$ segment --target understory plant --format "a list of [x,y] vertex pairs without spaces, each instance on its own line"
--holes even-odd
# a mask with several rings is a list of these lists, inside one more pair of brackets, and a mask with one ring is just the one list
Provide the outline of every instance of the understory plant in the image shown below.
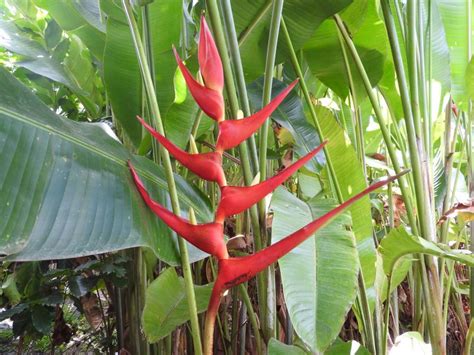
[[213,223],[194,224],[170,212],[150,197],[133,166],[129,164],[135,184],[147,205],[172,229],[189,242],[205,252],[217,258],[218,262],[218,271],[207,310],[204,335],[204,354],[213,354],[214,324],[223,292],[249,280],[300,244],[352,204],[373,191],[397,179],[400,175],[394,176],[374,184],[324,215],[276,243],[248,256],[242,257],[230,257],[224,239],[224,226],[225,218],[242,212],[261,200],[323,149],[324,143],[276,175],[258,184],[246,187],[228,186],[222,168],[222,154],[224,150],[234,148],[257,130],[277,107],[296,83],[292,84],[260,111],[249,117],[231,121],[225,119],[224,115],[225,109],[222,94],[224,77],[220,57],[204,17],[202,17],[198,56],[199,65],[204,85],[197,82],[191,75],[174,49],[180,69],[193,96],[203,111],[219,123],[219,131],[216,146],[216,151],[212,153],[194,154],[183,151],[139,118],[140,121],[154,137],[184,166],[205,180],[217,182],[220,189],[220,196]]
[[[160,354],[183,353],[266,354],[386,354],[410,347],[438,354],[471,353],[474,324],[471,318],[474,290],[472,278],[474,166],[472,158],[474,75],[472,56],[472,5],[467,0],[0,0],[0,303],[13,351],[83,349],[100,344],[107,353]],[[75,322],[70,318],[83,313],[88,321]]]

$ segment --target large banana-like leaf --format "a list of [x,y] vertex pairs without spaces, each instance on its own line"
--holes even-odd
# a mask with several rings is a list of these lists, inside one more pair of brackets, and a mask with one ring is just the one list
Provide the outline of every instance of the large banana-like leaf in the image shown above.
[[[236,30],[239,35],[240,46],[245,74],[249,80],[254,80],[264,72],[265,59],[265,55],[267,47],[269,27],[271,15],[271,1],[263,0],[234,0],[232,3]],[[300,49],[303,45],[311,36],[318,26],[326,19],[343,9],[350,4],[353,0],[334,0],[330,1],[322,0],[285,0],[283,10],[283,16],[285,20],[292,38],[293,44],[296,50]],[[279,61],[284,58],[286,46],[284,40],[280,40],[278,46]]]
[[460,0],[436,0],[435,5],[437,3],[443,24],[449,49],[451,76],[451,94],[456,103],[464,109],[467,109],[467,102],[465,88],[465,74],[469,59],[469,51],[471,36],[469,32],[471,16],[468,1]]
[[471,267],[474,265],[474,257],[470,251],[452,249],[446,245],[433,243],[422,238],[411,235],[406,231],[404,227],[399,227],[399,228],[392,230],[388,236],[384,238],[378,248],[383,260],[383,269],[386,275],[392,275],[396,263],[403,257],[410,254],[417,254],[415,253],[432,255],[457,261]]
[[[383,23],[378,15],[375,1],[356,0],[340,14],[351,35],[371,82],[374,87],[382,77],[387,49],[386,33]],[[349,92],[349,84],[344,63],[344,59],[336,26],[333,19],[328,19],[319,27],[303,48],[306,60],[312,73],[327,86],[333,90],[341,97],[347,96]],[[359,98],[367,95],[358,71],[353,66],[354,84]],[[353,60],[349,57],[350,63]]]
[[[136,114],[141,114],[142,100],[140,70],[129,26],[120,1],[114,0],[101,0],[101,10],[107,14],[107,33],[104,57],[104,78],[107,90],[115,116],[122,126],[124,132],[135,146],[139,147],[142,136],[142,127],[135,118]],[[173,81],[177,66],[172,50],[172,45],[179,47],[183,12],[183,7],[180,1],[172,0],[154,1],[148,5],[149,32],[153,57],[153,65],[157,98],[167,134],[174,138],[178,136],[183,137],[183,132],[186,132],[185,139],[175,143],[181,146],[186,144],[197,111],[197,107],[192,99],[179,103],[173,103],[175,98]]]
[[[345,316],[351,305],[356,295],[358,264],[357,251],[352,233],[346,230],[346,225],[351,223],[346,213],[336,218],[333,222],[316,233],[314,238],[310,238],[279,260],[285,299],[294,328],[299,337],[316,353],[322,352],[327,349],[337,336],[345,320]],[[333,208],[334,202],[315,198],[306,203],[280,187],[273,195],[271,207],[274,212],[272,231],[272,242],[277,242]]]
[[[148,286],[145,297],[145,304],[142,319],[143,330],[149,342],[154,343],[168,335],[178,326],[188,321],[190,317],[184,279],[178,276],[174,268],[168,268],[163,272]],[[201,313],[205,311],[208,305],[211,294],[213,283],[201,286],[199,285],[194,285],[194,289],[196,300],[197,313]]]
[[[148,210],[135,189],[125,162],[131,159],[153,194],[166,204],[168,194],[163,170],[147,159],[131,156],[124,147],[95,125],[70,121],[55,114],[7,71],[0,69],[0,217],[0,252],[12,260],[36,260],[66,258],[106,252],[138,246],[151,247],[158,257],[170,264],[180,263],[177,246],[168,229]],[[183,210],[193,207],[201,221],[212,221],[212,215],[207,198],[181,178],[176,176],[178,191]],[[204,255],[191,248],[192,259],[196,260]]]
[[[316,106],[317,113],[325,139],[329,140],[327,147],[334,169],[337,181],[341,189],[343,199],[346,200],[352,196],[356,192],[364,190],[367,186],[362,168],[360,164],[355,151],[351,144],[349,139],[346,139],[346,133],[338,123],[330,110],[321,106]],[[370,199],[366,197],[357,202],[349,208],[352,218],[352,229],[356,238],[359,256],[361,270],[364,277],[367,288],[369,289],[373,286],[375,279],[375,264],[376,260],[375,247],[372,236],[372,227]],[[373,302],[373,295],[369,290],[369,296]]]
[[[99,13],[98,2],[87,0],[83,0],[80,4],[76,1],[66,0],[35,0],[34,2],[37,6],[47,10],[50,15],[56,20],[63,30],[68,32],[69,35],[77,35],[84,43],[88,48],[98,59],[102,59],[105,43],[104,24],[99,25],[100,21]],[[95,25],[91,24],[94,10],[96,12]],[[84,14],[88,18],[83,18]]]
[[[299,156],[304,156],[320,144],[320,140],[314,128],[310,125],[306,119],[304,112],[303,104],[300,98],[295,91],[290,92],[283,102],[272,114],[272,118],[291,133],[295,141],[295,149]],[[249,99],[255,112],[262,107],[263,76],[251,84],[248,89]],[[306,165],[314,171],[319,171],[320,166],[324,164],[324,158],[319,154]],[[274,79],[272,87],[272,97],[277,96],[287,85],[278,80]]]

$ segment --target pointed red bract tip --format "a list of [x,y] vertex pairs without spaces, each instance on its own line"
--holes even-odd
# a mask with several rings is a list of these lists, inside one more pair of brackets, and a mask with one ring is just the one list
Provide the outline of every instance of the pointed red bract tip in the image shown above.
[[219,261],[219,270],[218,277],[215,283],[220,291],[227,289],[247,281],[258,273],[277,261],[307,239],[341,213],[356,202],[370,193],[395,180],[406,172],[386,178],[373,184],[337,207],[276,243],[254,254],[239,258],[230,258]]
[[244,186],[240,187],[234,186],[225,186],[221,188],[221,199],[216,214],[216,221],[221,222],[228,216],[237,214],[252,206],[278,187],[281,183],[287,179],[300,168],[316,155],[324,146],[328,142],[323,142],[321,145],[276,175],[259,184],[251,186]]
[[140,122],[170,153],[172,155],[184,166],[203,179],[217,182],[221,186],[226,186],[226,180],[222,165],[222,155],[217,152],[212,152],[200,154],[191,154],[179,148],[145,122],[141,117],[137,116],[137,118]]
[[228,150],[238,145],[243,141],[251,136],[265,121],[281,103],[298,82],[296,79],[267,105],[256,113],[246,118],[238,120],[227,120],[219,123],[219,133],[216,145],[216,149],[219,151]]
[[143,199],[150,209],[172,229],[190,243],[205,252],[215,256],[219,259],[223,259],[228,258],[228,254],[223,235],[223,225],[219,223],[212,223],[195,225],[169,211],[151,198],[134,168],[132,164],[128,162],[129,167],[136,186]]
[[173,50],[179,67],[181,72],[182,73],[191,94],[199,106],[208,116],[217,121],[220,122],[224,120],[224,102],[222,94],[218,91],[214,90],[202,85],[195,80],[185,65],[184,65],[175,48],[173,46]]
[[217,91],[222,92],[224,85],[224,80],[222,64],[215,42],[209,29],[204,16],[201,16],[201,27],[198,48],[198,60],[202,77],[206,87]]

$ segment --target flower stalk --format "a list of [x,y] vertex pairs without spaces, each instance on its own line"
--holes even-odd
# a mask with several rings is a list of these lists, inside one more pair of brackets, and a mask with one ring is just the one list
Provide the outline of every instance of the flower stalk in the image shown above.
[[[162,122],[154,85],[144,46],[141,39],[137,23],[134,16],[132,7],[129,0],[122,0],[122,3],[130,29],[140,67],[141,73],[155,126],[160,134],[164,134],[163,122]],[[189,260],[186,243],[183,239],[178,238],[178,242],[181,258],[181,263],[183,266],[186,293],[188,297],[188,304],[190,315],[192,319],[192,332],[195,354],[202,354],[202,350],[200,330],[196,325],[198,324],[197,309],[193,285],[192,275],[189,267]],[[180,212],[179,201],[170,158],[168,152],[164,149],[160,149],[170,196],[173,212],[178,216]]]
[[[225,218],[249,208],[269,194],[323,149],[325,142],[297,161],[274,176],[254,186],[226,186],[222,167],[216,168],[222,161],[223,150],[246,139],[264,122],[296,84],[295,81],[262,110],[244,120],[250,123],[238,124],[234,120],[229,126],[221,116],[214,117],[218,123],[219,130],[224,127],[223,132],[219,131],[218,148],[213,155],[186,153],[167,140],[162,132],[157,132],[140,118],[140,122],[148,129],[161,145],[186,167],[204,179],[218,183],[221,193],[214,221],[210,223],[194,224],[182,218],[174,211],[169,211],[151,198],[132,165],[129,163],[130,170],[136,186],[144,201],[156,215],[160,218],[173,230],[195,246],[215,257],[218,262],[218,269],[205,320],[204,354],[212,354],[214,327],[222,295],[224,291],[247,281],[274,263],[316,232],[349,206],[371,192],[398,178],[405,172],[378,182],[344,202],[328,213],[276,243],[245,257],[230,257],[224,239],[224,226]],[[223,79],[221,60],[216,53],[215,45],[203,16],[201,23],[200,46],[207,47],[199,50],[199,61],[202,68],[205,85],[195,86],[195,81],[189,81],[188,86],[191,92],[196,89],[202,92],[192,96],[201,98],[205,90],[213,90],[221,95]],[[216,107],[216,102],[211,99],[213,112],[225,112],[224,106]],[[184,75],[187,70],[175,52],[179,66]],[[195,99],[202,109],[208,104]]]

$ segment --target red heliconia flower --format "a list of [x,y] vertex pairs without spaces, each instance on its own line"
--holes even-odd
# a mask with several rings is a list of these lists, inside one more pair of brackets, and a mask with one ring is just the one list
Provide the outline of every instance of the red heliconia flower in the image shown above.
[[267,180],[256,185],[248,186],[225,186],[221,187],[221,197],[216,214],[215,222],[220,222],[224,221],[225,217],[239,213],[252,206],[274,190],[284,181],[290,177],[294,173],[311,159],[324,147],[327,142],[325,141],[315,149],[291,165]]
[[224,101],[222,92],[210,88],[201,84],[194,79],[185,65],[184,65],[175,48],[173,46],[173,50],[180,69],[191,93],[196,102],[199,106],[208,116],[217,121],[220,122],[224,120]]
[[156,131],[141,118],[142,117],[136,116],[140,122],[181,164],[203,179],[217,182],[221,186],[226,186],[226,180],[222,165],[222,154],[217,152],[213,152],[198,154],[190,154],[175,145],[165,137]]
[[222,92],[224,85],[224,80],[222,64],[217,48],[204,16],[201,16],[201,22],[198,52],[198,59],[200,70],[205,86],[215,91]]
[[228,254],[223,235],[223,225],[220,223],[211,223],[195,225],[169,211],[151,198],[131,163],[129,162],[129,167],[136,185],[143,199],[150,209],[168,225],[174,231],[190,243],[205,252],[215,256],[219,259],[227,258]]
[[181,164],[203,179],[217,182],[220,187],[220,199],[213,223],[195,225],[171,212],[152,199],[129,161],[129,166],[136,186],[144,201],[163,222],[189,242],[204,251],[218,258],[218,273],[213,288],[206,317],[205,354],[212,354],[213,329],[222,294],[226,290],[250,279],[296,247],[348,207],[371,192],[396,179],[405,172],[374,184],[321,217],[276,243],[252,255],[241,257],[229,257],[223,234],[225,217],[237,214],[252,206],[274,190],[300,168],[321,151],[327,142],[323,142],[320,146],[274,176],[256,185],[250,186],[227,186],[222,164],[223,151],[235,147],[253,134],[275,110],[294,87],[297,81],[293,82],[266,106],[256,113],[241,120],[224,121],[224,102],[222,93],[224,85],[222,63],[214,41],[204,18],[202,16],[198,56],[199,65],[204,85],[196,81],[181,60],[175,48],[173,48],[177,61],[191,94],[204,112],[219,123],[219,132],[216,145],[216,152],[201,154],[190,154],[179,148],[155,130],[142,119],[138,117],[141,123]]
[[217,151],[222,151],[230,149],[238,145],[253,134],[265,121],[280,104],[294,87],[299,80],[295,80],[267,105],[256,113],[246,118],[238,120],[227,120],[219,123],[219,134],[217,139],[216,148]]
[[[234,257],[223,260],[219,260],[217,278],[214,284],[210,300],[206,317],[206,327],[212,328],[206,330],[206,334],[212,334],[216,315],[219,307],[221,295],[225,290],[247,281],[288,253],[293,249],[311,236],[317,231],[354,203],[371,192],[393,181],[407,172],[406,171],[394,176],[391,176],[384,180],[375,183],[324,215],[300,229],[274,244],[254,254],[243,257]],[[212,344],[207,343],[205,353],[209,353],[212,348]]]

